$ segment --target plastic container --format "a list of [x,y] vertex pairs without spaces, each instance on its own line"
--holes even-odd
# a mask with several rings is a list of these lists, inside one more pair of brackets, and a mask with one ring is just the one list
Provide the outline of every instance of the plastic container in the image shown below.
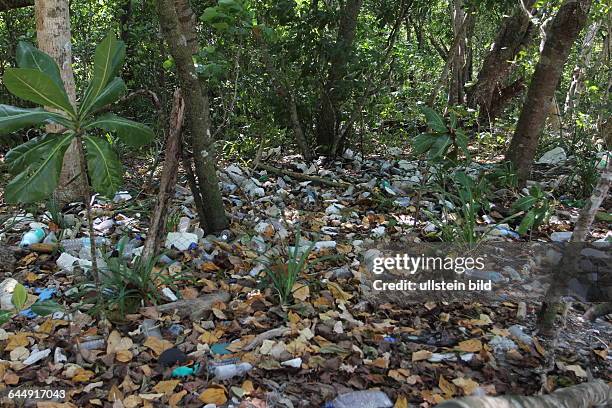
[[393,404],[386,394],[381,391],[360,391],[352,392],[340,395],[334,399],[331,403],[326,404],[326,408],[388,408],[393,407]]
[[44,239],[45,235],[45,231],[41,228],[36,228],[28,232],[23,236],[19,246],[23,248],[28,247],[33,244],[40,243]]
[[[84,238],[62,240],[61,245],[66,251],[70,252],[74,252],[78,253],[82,247],[86,246],[89,247],[90,245],[90,237],[82,237]],[[97,245],[104,245],[108,242],[107,239],[100,237],[95,237],[95,241]]]
[[246,363],[241,363],[237,364],[231,364],[218,366],[214,368],[214,373],[215,379],[220,380],[225,380],[237,376],[241,376],[245,374],[253,368],[252,364]]

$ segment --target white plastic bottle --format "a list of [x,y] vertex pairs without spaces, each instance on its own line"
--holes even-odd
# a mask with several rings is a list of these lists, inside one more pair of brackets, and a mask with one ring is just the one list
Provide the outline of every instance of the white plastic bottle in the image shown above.
[[45,231],[41,228],[37,228],[28,232],[23,236],[19,246],[23,248],[28,247],[33,244],[39,243],[44,239],[45,235]]

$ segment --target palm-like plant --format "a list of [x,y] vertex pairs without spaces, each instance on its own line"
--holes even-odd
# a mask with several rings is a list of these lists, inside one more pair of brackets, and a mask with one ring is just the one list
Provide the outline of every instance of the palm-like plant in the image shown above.
[[[106,112],[106,107],[115,102],[127,91],[126,85],[118,75],[125,58],[125,45],[110,33],[96,48],[93,73],[88,87],[80,100],[78,109],[71,103],[64,87],[59,68],[53,58],[26,42],[20,42],[17,48],[17,63],[20,68],[7,68],[3,77],[4,86],[17,97],[46,107],[29,109],[0,104],[0,135],[9,133],[25,127],[47,123],[56,123],[64,129],[60,133],[44,135],[33,139],[9,151],[5,159],[10,172],[16,176],[6,187],[4,198],[9,203],[29,203],[43,200],[53,193],[58,184],[65,152],[74,140],[81,158],[81,173],[84,177],[83,198],[87,205],[91,236],[93,229],[89,204],[91,189],[107,196],[112,196],[122,184],[122,167],[116,152],[103,133],[113,132],[127,145],[137,147],[150,142],[155,134],[145,125]],[[93,267],[95,276],[95,240],[91,238]]]

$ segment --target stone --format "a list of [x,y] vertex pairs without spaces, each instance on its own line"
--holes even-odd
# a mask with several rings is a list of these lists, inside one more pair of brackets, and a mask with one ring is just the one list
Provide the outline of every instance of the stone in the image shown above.
[[557,164],[566,160],[567,156],[565,150],[561,147],[557,147],[544,153],[536,163],[539,164],[545,164],[552,165]]

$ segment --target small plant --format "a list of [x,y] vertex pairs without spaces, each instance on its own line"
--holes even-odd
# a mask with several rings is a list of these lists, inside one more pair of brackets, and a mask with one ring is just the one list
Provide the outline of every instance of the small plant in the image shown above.
[[529,195],[519,198],[512,206],[516,213],[525,213],[517,231],[521,235],[525,235],[527,231],[536,229],[541,225],[547,222],[552,212],[553,206],[546,193],[538,186],[534,184],[529,191]]
[[448,122],[439,114],[430,108],[423,106],[419,110],[425,115],[430,132],[419,134],[412,142],[413,148],[416,155],[427,153],[429,160],[436,160],[445,158],[454,161],[456,161],[460,151],[469,159],[470,155],[468,149],[468,139],[464,131],[458,127],[458,122],[456,114],[451,111]]
[[300,231],[298,230],[295,236],[295,243],[293,248],[288,248],[286,252],[286,260],[270,266],[266,266],[266,275],[269,279],[271,284],[278,294],[281,304],[285,305],[289,303],[292,297],[295,285],[299,276],[308,266],[306,262],[314,246],[314,241],[305,248],[300,247]]
[[[24,309],[27,302],[28,296],[26,288],[21,283],[17,283],[14,288],[11,300],[17,314]],[[63,310],[62,306],[51,300],[46,300],[44,301],[39,301],[33,304],[30,308],[35,314],[42,316],[46,316],[57,311]],[[0,325],[1,325],[9,321],[14,314],[12,311],[6,310],[2,310],[0,313]]]
[[501,188],[516,189],[518,186],[518,178],[512,162],[503,162],[497,166],[493,172],[487,175],[488,180],[497,187]]
[[[127,145],[137,147],[150,142],[154,135],[152,130],[145,125],[108,113],[97,114],[120,98],[127,90],[125,82],[117,76],[125,59],[125,44],[110,34],[96,47],[92,79],[77,108],[72,104],[64,87],[59,68],[53,58],[26,42],[20,42],[17,48],[16,57],[19,68],[6,68],[2,79],[5,86],[15,96],[45,107],[30,109],[0,104],[0,135],[10,133],[25,127],[52,122],[64,128],[61,133],[44,135],[30,140],[8,152],[5,159],[14,178],[6,187],[3,198],[10,203],[30,203],[43,200],[52,194],[58,185],[65,152],[74,143],[80,158],[83,198],[86,204],[91,237],[94,235],[90,204],[91,189],[110,197],[119,189],[122,182],[123,169],[117,155],[105,134],[112,131]],[[96,279],[95,241],[91,239],[92,269]]]

